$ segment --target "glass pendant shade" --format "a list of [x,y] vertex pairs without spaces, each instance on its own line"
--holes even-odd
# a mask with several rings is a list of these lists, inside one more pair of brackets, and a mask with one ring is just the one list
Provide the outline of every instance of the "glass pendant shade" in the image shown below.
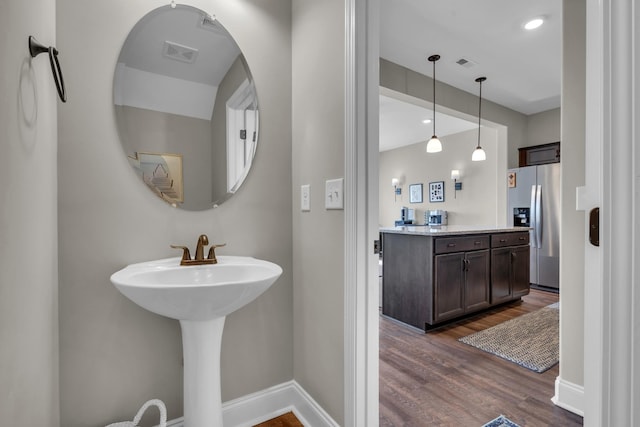
[[484,150],[479,146],[474,150],[474,151],[472,155],[472,161],[482,161],[486,160],[486,154]]
[[435,134],[428,142],[426,148],[426,152],[429,153],[434,153],[441,152],[442,150],[442,146],[441,142],[437,137]]

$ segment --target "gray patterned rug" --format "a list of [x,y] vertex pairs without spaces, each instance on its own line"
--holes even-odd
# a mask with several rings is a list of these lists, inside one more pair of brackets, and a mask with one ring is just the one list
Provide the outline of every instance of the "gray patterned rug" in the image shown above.
[[555,303],[536,311],[520,316],[479,332],[460,338],[459,341],[498,356],[539,373],[543,372],[555,365],[559,359],[559,304]]

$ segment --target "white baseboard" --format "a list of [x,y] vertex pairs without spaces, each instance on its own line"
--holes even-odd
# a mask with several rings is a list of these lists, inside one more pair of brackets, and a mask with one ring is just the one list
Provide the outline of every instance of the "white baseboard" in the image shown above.
[[562,408],[584,417],[584,389],[583,387],[564,380],[558,376],[555,382],[555,394],[551,400],[556,405]]
[[[250,427],[281,415],[291,410],[305,427],[340,427],[311,397],[298,383],[293,380],[222,404],[224,427]],[[182,417],[167,422],[167,427],[184,427]]]

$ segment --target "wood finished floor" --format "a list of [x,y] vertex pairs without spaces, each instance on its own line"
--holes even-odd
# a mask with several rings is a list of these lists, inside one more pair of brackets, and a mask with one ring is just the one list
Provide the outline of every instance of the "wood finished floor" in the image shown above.
[[304,427],[303,425],[291,411],[280,416],[262,423],[256,425],[253,427]]
[[558,294],[533,290],[522,301],[499,307],[486,312],[425,334],[381,316],[380,325],[380,427],[480,426],[502,414],[521,426],[582,426],[582,417],[553,405],[550,399],[554,394],[554,383],[559,371],[558,364],[540,375],[527,369],[457,341],[461,337],[487,328],[558,301]]

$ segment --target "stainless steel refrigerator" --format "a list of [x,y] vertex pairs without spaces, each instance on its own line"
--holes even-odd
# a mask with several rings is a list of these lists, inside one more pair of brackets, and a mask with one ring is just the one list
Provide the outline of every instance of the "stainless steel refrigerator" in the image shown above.
[[552,163],[543,165],[515,168],[508,171],[507,213],[508,225],[531,227],[530,236],[531,255],[530,270],[530,280],[532,284],[550,288],[559,289],[559,252],[561,199],[560,198],[560,163]]

